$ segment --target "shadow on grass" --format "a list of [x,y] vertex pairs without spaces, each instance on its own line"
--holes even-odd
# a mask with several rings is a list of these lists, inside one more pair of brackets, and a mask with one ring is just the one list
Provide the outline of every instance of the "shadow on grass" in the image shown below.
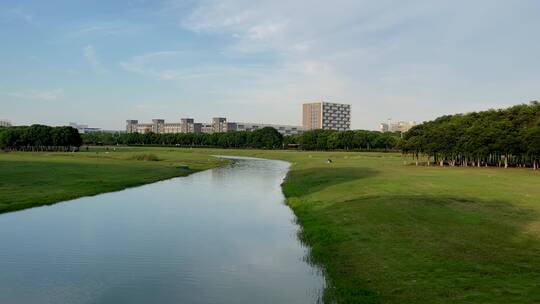
[[303,229],[301,237],[311,248],[311,258],[314,263],[322,266],[329,282],[324,298],[326,303],[527,303],[540,302],[540,237],[540,212],[536,209],[520,207],[506,201],[496,200],[482,200],[456,196],[414,195],[376,195],[355,200],[332,203],[323,208],[316,208],[308,201],[298,201],[292,206]]
[[369,168],[347,167],[326,167],[324,168],[314,168],[290,171],[282,186],[285,196],[289,198],[302,196],[321,191],[326,188],[339,184],[349,182],[355,180],[373,177],[378,174],[376,170]]

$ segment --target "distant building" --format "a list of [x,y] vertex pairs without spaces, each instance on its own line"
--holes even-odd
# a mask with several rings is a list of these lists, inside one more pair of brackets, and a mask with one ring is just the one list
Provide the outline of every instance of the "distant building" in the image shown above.
[[214,125],[212,124],[201,123],[201,133],[206,133],[210,134],[214,133]]
[[381,123],[379,127],[381,132],[399,132],[404,133],[411,129],[413,127],[417,125],[418,124],[414,121],[398,121],[398,122],[387,124],[389,123]]
[[303,128],[306,130],[321,129],[325,129],[343,131],[350,130],[351,112],[351,106],[348,104],[331,103],[322,101],[324,102],[304,103],[303,106]]
[[159,133],[164,133],[165,129],[165,120],[163,119],[152,119],[152,133],[161,134]]
[[126,123],[126,133],[137,133],[138,120],[127,120]]
[[226,132],[227,130],[227,123],[226,118],[220,117],[214,117],[216,118],[212,118],[212,132],[215,133],[219,133]]
[[288,135],[295,135],[300,134],[303,132],[304,128],[301,126],[286,125],[268,124],[246,123],[239,122],[238,121],[236,130],[239,131],[246,131],[250,132],[255,130],[260,129],[267,127],[271,127],[275,129],[280,133],[285,136]]
[[196,123],[193,118],[182,118],[179,123],[167,123],[162,119],[156,119],[152,120],[152,123],[141,123],[137,120],[126,120],[126,133],[138,133],[143,134],[152,132],[153,133],[206,133],[210,134],[215,133],[220,133],[236,131],[245,131],[249,132],[266,127],[273,127],[280,133],[284,135],[291,135],[300,134],[304,129],[300,126],[251,123],[244,123],[228,122],[225,117],[214,117],[211,123]]
[[10,121],[6,120],[0,120],[0,127],[11,127],[12,125]]
[[181,132],[182,128],[182,124],[180,123],[166,123],[168,124],[163,123],[163,132],[161,133],[183,133]]
[[98,132],[102,132],[102,129],[100,128],[96,128],[88,127],[88,125],[82,124],[78,124],[70,121],[69,126],[74,128],[77,129],[80,134],[93,133]]
[[181,118],[180,127],[180,133],[193,133],[194,131],[194,119],[192,118]]

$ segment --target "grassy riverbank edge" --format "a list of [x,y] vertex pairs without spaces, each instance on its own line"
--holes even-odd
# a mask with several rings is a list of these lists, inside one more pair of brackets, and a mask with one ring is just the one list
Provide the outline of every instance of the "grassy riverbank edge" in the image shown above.
[[143,185],[178,177],[186,176],[198,172],[226,165],[231,161],[214,157],[210,155],[200,155],[196,153],[184,153],[178,154],[175,149],[150,150],[151,154],[144,154],[141,149],[120,148],[116,151],[98,147],[92,148],[89,152],[67,153],[40,153],[20,152],[0,153],[0,170],[5,178],[0,183],[0,213],[19,211],[30,208],[52,205],[58,203],[84,197],[119,191]]

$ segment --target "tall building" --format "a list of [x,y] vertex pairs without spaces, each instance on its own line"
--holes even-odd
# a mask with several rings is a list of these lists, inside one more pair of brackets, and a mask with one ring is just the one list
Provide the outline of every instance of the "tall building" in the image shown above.
[[350,130],[351,110],[351,106],[348,104],[331,103],[322,101],[324,102],[306,103],[303,104],[303,128],[306,130],[321,129],[325,129],[343,131]]
[[0,120],[0,127],[10,127],[13,125],[7,120]]

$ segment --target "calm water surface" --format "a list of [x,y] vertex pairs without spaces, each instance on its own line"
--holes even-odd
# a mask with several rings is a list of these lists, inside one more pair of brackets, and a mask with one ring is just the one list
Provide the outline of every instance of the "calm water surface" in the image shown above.
[[0,215],[0,303],[316,303],[324,287],[324,279],[319,270],[305,261],[307,250],[297,239],[298,226],[290,209],[284,205],[280,186],[289,166],[285,162],[251,159],[241,159],[234,165],[123,191],[79,199],[51,206]]

